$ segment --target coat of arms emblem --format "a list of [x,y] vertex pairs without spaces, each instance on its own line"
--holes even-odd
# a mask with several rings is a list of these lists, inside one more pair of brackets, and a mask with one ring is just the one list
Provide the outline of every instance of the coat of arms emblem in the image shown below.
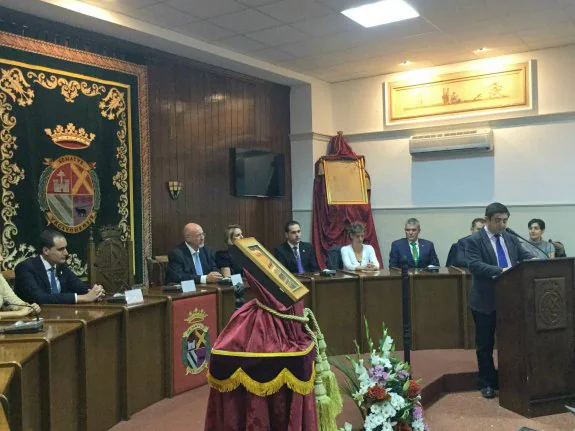
[[49,225],[53,225],[61,231],[69,233],[78,233],[84,230],[95,221],[100,205],[100,192],[99,181],[95,171],[95,163],[88,163],[78,156],[66,155],[55,160],[45,159],[44,163],[47,167],[41,175],[38,193],[40,208],[44,212]]
[[195,308],[193,312],[190,312],[186,320],[190,325],[186,331],[182,335],[182,359],[186,370],[186,374],[197,374],[207,367],[208,362],[211,351],[211,346],[209,334],[209,328],[202,323],[207,315],[204,310]]

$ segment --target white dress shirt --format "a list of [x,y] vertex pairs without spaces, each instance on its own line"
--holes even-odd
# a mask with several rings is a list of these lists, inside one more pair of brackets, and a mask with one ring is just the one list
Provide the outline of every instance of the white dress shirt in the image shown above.
[[368,264],[373,264],[379,268],[379,263],[376,257],[375,251],[372,246],[367,244],[363,244],[362,251],[362,257],[361,262],[358,262],[357,258],[353,249],[352,245],[348,245],[341,248],[341,253],[343,264],[345,270],[355,270],[359,266],[364,266]]
[[[490,241],[496,257],[498,256],[496,242],[497,244],[497,239],[494,234],[489,231],[486,225],[485,224],[484,229],[488,236]],[[511,267],[512,265],[511,258],[510,260],[508,249],[507,249],[503,235],[500,235],[500,242],[502,246],[508,265],[507,267]],[[497,257],[498,263],[499,265],[499,260]]]
[[[195,260],[195,254],[198,254],[198,260],[200,263],[200,267],[201,265],[201,259],[199,254],[200,252],[199,248],[197,251],[192,248],[186,241],[185,243],[192,255],[192,259],[194,262],[194,270],[195,268],[195,263],[194,258]],[[206,284],[207,278],[207,274],[205,274],[200,276],[200,283],[202,284]],[[203,267],[202,270],[203,272]]]
[[[54,269],[55,275],[58,292],[62,293],[60,281],[57,275],[58,275],[56,271],[56,266],[52,266],[41,254],[40,256],[41,260],[45,268],[47,277],[51,287],[51,271],[53,267]],[[77,304],[77,295],[75,292],[75,301]]]

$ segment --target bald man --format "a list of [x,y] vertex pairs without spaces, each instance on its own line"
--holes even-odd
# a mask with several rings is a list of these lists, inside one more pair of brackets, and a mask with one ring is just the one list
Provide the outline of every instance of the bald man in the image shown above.
[[169,262],[167,267],[166,280],[170,283],[177,283],[187,280],[194,280],[195,283],[203,284],[216,282],[222,279],[222,275],[218,272],[214,256],[211,250],[204,245],[205,235],[201,226],[195,223],[188,223],[183,230],[184,242],[169,253],[168,258]]

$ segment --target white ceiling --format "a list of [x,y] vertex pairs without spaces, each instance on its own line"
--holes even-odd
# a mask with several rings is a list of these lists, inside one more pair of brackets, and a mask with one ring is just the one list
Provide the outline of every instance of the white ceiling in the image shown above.
[[[87,3],[137,19],[287,69],[329,82],[335,82],[362,77],[469,60],[480,57],[495,56],[575,43],[575,0],[406,0],[421,14],[418,18],[367,29],[338,13],[345,8],[372,1],[350,0],[82,0]],[[485,46],[490,50],[482,54],[475,54],[473,50]],[[407,66],[400,65],[405,59],[414,62]]]

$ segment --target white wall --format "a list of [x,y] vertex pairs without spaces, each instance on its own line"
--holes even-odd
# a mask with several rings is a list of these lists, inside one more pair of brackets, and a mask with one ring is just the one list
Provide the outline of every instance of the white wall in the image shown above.
[[[433,68],[433,72],[439,74],[447,73],[462,69],[479,67],[491,63],[517,63],[529,60],[536,60],[536,66],[534,72],[537,82],[537,114],[547,114],[574,111],[575,85],[572,74],[575,69],[575,44],[569,46],[505,56],[494,59],[485,59]],[[383,84],[387,81],[401,81],[416,75],[417,71],[406,72],[344,82],[332,85],[333,121],[334,126],[349,136],[361,133],[380,132],[384,130],[383,91]],[[469,123],[470,119],[464,118],[459,120],[439,121],[417,126],[420,127],[434,125],[451,125],[459,123]],[[482,121],[501,117],[497,115],[476,117],[474,121]],[[386,131],[405,127],[386,127]]]
[[[575,231],[567,227],[575,214],[575,87],[575,45],[504,57],[505,63],[536,59],[537,99],[536,112],[512,119],[489,117],[479,119],[476,125],[469,119],[463,120],[438,123],[442,128],[488,126],[494,130],[495,152],[482,155],[413,159],[408,152],[408,138],[415,130],[384,129],[383,112],[383,83],[389,79],[402,79],[400,74],[337,83],[331,86],[333,125],[332,134],[342,129],[354,151],[365,156],[367,169],[371,176],[374,219],[386,265],[391,241],[403,236],[403,223],[409,217],[418,217],[422,224],[422,237],[435,241],[441,263],[445,261],[450,244],[467,234],[472,218],[483,215],[484,207],[490,202],[499,201],[509,206],[511,213],[510,226],[525,235],[527,221],[535,216],[547,222],[545,237],[562,240],[566,246],[568,254],[575,255]],[[312,178],[305,179],[323,147],[310,139],[305,157],[292,161],[292,176],[299,179],[299,184],[293,195],[294,218],[299,219],[307,236],[311,230]],[[452,71],[456,65],[438,67],[438,74]]]

